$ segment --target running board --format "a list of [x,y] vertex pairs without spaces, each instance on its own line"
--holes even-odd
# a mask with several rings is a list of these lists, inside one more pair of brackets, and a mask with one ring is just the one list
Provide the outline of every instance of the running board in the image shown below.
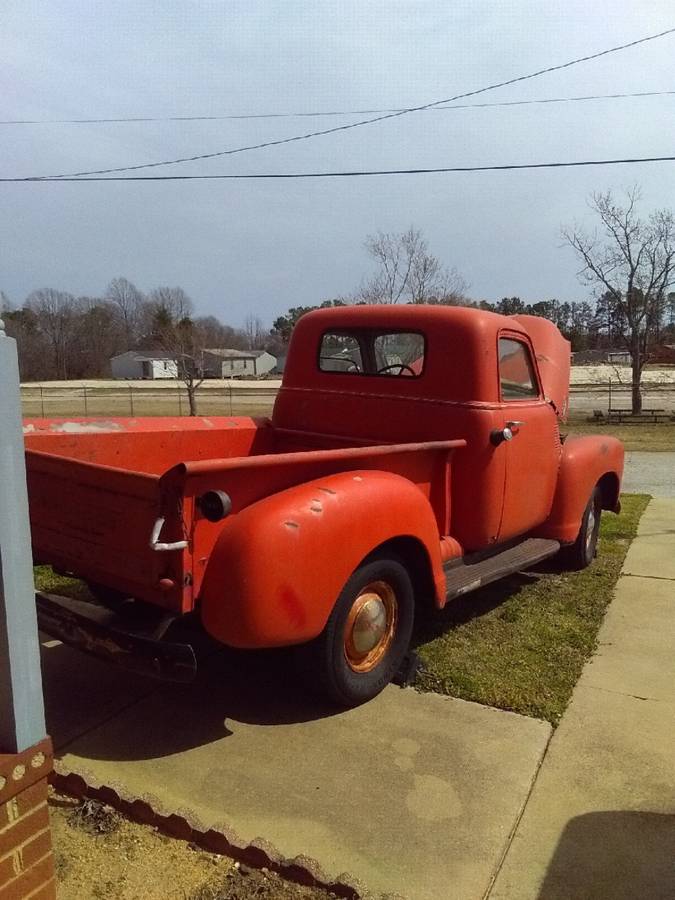
[[558,552],[560,547],[559,541],[530,538],[515,546],[472,564],[451,562],[445,568],[446,586],[446,602],[458,596],[473,591],[513,573],[529,568]]

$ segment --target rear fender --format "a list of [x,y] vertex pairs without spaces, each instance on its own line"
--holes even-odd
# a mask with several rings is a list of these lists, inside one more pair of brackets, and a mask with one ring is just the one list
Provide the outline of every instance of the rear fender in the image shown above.
[[559,540],[563,543],[573,543],[579,534],[582,517],[592,491],[598,485],[601,491],[602,508],[618,513],[620,508],[619,497],[624,461],[623,445],[618,439],[608,436],[582,436],[569,438],[564,443],[556,490],[550,515],[542,527],[536,530],[535,535]]
[[303,643],[321,633],[342,587],[360,562],[380,545],[394,538],[408,537],[419,542],[427,555],[438,601],[445,594],[438,528],[431,506],[421,490],[408,479],[387,472],[367,470],[337,473],[285,490],[257,502],[227,519],[210,556],[201,591],[201,616],[205,629],[214,637],[227,645],[239,647],[264,647]]

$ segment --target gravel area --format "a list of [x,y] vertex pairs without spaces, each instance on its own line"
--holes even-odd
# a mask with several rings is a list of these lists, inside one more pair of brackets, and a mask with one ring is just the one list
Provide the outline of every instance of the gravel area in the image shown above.
[[622,488],[625,492],[648,493],[656,497],[675,497],[675,451],[659,452],[635,451],[626,453],[626,463]]

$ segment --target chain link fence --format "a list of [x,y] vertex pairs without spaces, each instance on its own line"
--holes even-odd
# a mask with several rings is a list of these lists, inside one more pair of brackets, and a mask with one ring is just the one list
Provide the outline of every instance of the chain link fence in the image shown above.
[[[119,384],[119,386],[69,385],[22,385],[21,392],[23,417],[99,417],[180,416],[189,415],[189,404],[186,389],[177,385],[143,386]],[[278,386],[242,386],[234,384],[203,387],[196,392],[198,415],[226,416],[239,415],[267,416],[271,413]]]
[[[21,392],[23,416],[28,417],[95,417],[180,416],[189,415],[189,404],[185,388],[177,385],[141,385],[120,383],[119,385],[22,385]],[[279,384],[247,386],[243,384],[229,383],[216,385],[203,385],[196,393],[198,414],[212,416],[232,416],[240,415],[267,416],[271,414]],[[606,414],[609,409],[629,409],[631,404],[631,392],[630,383],[611,381],[572,384],[570,390],[570,416],[577,419],[592,418],[596,410]],[[646,382],[643,386],[643,405],[645,409],[658,409],[675,416],[675,383]]]

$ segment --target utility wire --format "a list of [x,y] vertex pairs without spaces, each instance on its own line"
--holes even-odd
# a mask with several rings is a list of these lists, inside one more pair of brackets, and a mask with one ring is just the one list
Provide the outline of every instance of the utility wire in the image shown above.
[[237,148],[150,163],[62,174],[53,176],[43,176],[58,178],[103,175],[208,159],[305,140],[368,125],[446,104],[521,82],[549,73],[558,71],[657,39],[675,32],[675,27],[664,31],[572,60],[565,63],[547,67],[533,72],[440,100],[363,120],[291,137]]
[[443,167],[431,168],[416,168],[327,172],[264,173],[232,174],[111,176],[106,177],[100,176],[20,177],[0,177],[0,182],[47,183],[76,182],[147,182],[170,181],[216,180],[287,179],[307,179],[419,174],[500,171],[561,168],[675,161],[675,155],[669,156],[552,162],[541,163]]
[[[367,109],[297,112],[261,113],[155,117],[89,118],[54,120],[0,120],[0,126],[47,125],[112,124],[130,123],[134,124],[178,122],[236,120],[325,117],[389,113],[401,113],[407,111],[402,108],[385,108],[383,109]],[[612,99],[639,98],[675,95],[675,91],[649,91],[546,98],[466,104],[441,105],[422,110],[433,112],[445,110],[517,106],[526,105],[564,103]]]

